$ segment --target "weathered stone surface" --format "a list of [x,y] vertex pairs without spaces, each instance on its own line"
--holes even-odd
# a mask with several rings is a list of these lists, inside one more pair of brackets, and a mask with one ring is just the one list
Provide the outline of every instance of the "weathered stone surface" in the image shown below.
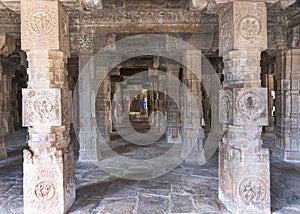
[[28,0],[30,1],[22,2],[21,10],[22,18],[21,29],[22,49],[27,51],[33,48],[44,48],[56,50],[60,50],[66,53],[67,56],[69,56],[69,43],[68,18],[66,11],[62,7],[57,1],[46,1],[42,3],[38,1]]
[[139,199],[138,207],[137,212],[140,213],[150,214],[155,213],[159,214],[160,213],[164,213],[168,211],[169,207],[169,199],[165,197],[159,196],[141,196]]
[[69,134],[71,119],[71,101],[70,92],[68,88],[66,64],[70,51],[69,43],[67,14],[58,1],[47,1],[43,2],[33,1],[25,1],[21,3],[21,11],[22,49],[27,51],[29,65],[28,72],[29,78],[28,89],[23,89],[23,125],[29,127],[29,150],[25,149],[23,154],[24,160],[23,166],[24,168],[24,213],[39,213],[42,211],[48,213],[66,213],[73,203],[75,199],[74,158],[73,146],[70,142],[70,138]]
[[0,55],[7,54],[8,54],[12,53],[15,49],[15,38],[7,34],[5,34],[1,33],[0,36]]
[[193,206],[191,198],[188,196],[175,195],[171,195],[171,213],[190,213],[194,212],[194,210],[190,208],[193,208]]
[[130,214],[134,214],[136,209],[137,203],[137,199],[113,199],[115,200],[110,200],[105,202],[105,204],[99,213],[103,213],[118,214],[125,214],[123,213]]
[[[69,213],[104,213],[103,210],[107,208],[108,211],[117,213],[121,210],[126,211],[131,208],[130,212],[137,214],[137,205],[140,197],[148,195],[163,196],[170,201],[169,205],[176,207],[176,203],[172,202],[171,195],[182,196],[189,198],[193,201],[193,205],[187,209],[195,210],[194,213],[229,213],[217,199],[217,175],[218,161],[215,155],[213,159],[203,166],[194,166],[182,165],[165,175],[145,182],[139,187],[139,181],[119,180],[112,176],[106,174],[90,163],[76,161],[76,176],[78,180],[77,189],[77,198]],[[18,191],[10,191],[22,187],[22,150],[26,145],[26,129],[9,135],[7,139],[7,149],[11,158],[0,161],[0,180],[1,184],[7,184],[5,189],[9,188],[8,190],[0,194],[0,213],[23,213],[23,203]],[[299,213],[299,204],[298,194],[300,190],[298,183],[300,173],[299,164],[292,164],[273,157],[271,159],[271,174],[272,212],[277,213]],[[163,192],[163,195],[147,193],[140,193],[147,188],[154,191],[156,187],[164,188],[162,182],[171,183],[172,187],[170,190],[168,185],[165,189],[169,193]],[[264,137],[264,143],[267,145],[274,145],[274,136],[270,137]],[[212,170],[215,172],[212,180],[212,175],[208,174]],[[138,188],[138,192],[131,192],[133,188]],[[149,151],[157,151],[148,146]],[[198,175],[187,176],[191,172]],[[120,141],[121,145],[126,142]],[[169,209],[166,213],[171,213]],[[112,197],[113,194],[116,198]]]
[[[219,148],[219,198],[230,211],[235,213],[244,212],[270,213],[270,200],[269,155],[268,150],[262,148],[261,133],[261,126],[268,124],[267,89],[260,87],[260,51],[267,49],[267,33],[266,6],[264,2],[234,1],[223,8],[220,13],[219,28],[220,26],[220,38],[219,49],[224,61],[224,72],[225,76],[223,85],[225,90],[221,94],[221,109],[220,113],[221,119],[224,123],[224,128],[225,132]],[[252,8],[257,9],[254,16]]]
[[221,11],[220,16],[219,28],[220,42],[219,46],[220,48],[219,54],[222,55],[226,54],[229,51],[235,49],[242,49],[246,47],[250,48],[254,48],[258,49],[263,50],[267,48],[267,40],[266,36],[267,32],[267,17],[265,4],[264,2],[260,2],[255,5],[256,12],[253,16],[253,8],[249,6],[249,2],[235,1],[231,3]]
[[[180,111],[181,106],[179,106],[180,94],[181,91],[180,82],[178,79],[179,71],[179,67],[175,65],[173,66],[169,66],[167,67],[167,71],[169,75],[167,75],[167,113],[166,111],[167,117],[167,128],[166,132],[167,140],[168,143],[179,143],[181,138],[180,139],[180,135],[181,129],[180,131],[181,123],[181,109]],[[175,77],[174,79],[172,76],[173,74]]]
[[[276,145],[282,156],[287,160],[300,160],[299,123],[299,63],[299,2],[294,0],[273,0],[259,1],[221,0],[211,1],[189,0],[170,1],[166,0],[146,1],[127,0],[123,1],[72,1],[1,0],[0,8],[0,54],[12,55],[11,64],[1,60],[0,105],[0,160],[7,156],[4,143],[4,133],[14,131],[14,123],[18,120],[15,102],[19,98],[11,93],[17,91],[13,76],[18,73],[18,61],[15,57],[21,44],[23,49],[27,51],[29,65],[28,72],[29,76],[28,89],[24,90],[24,110],[23,119],[24,125],[29,127],[29,150],[24,150],[24,179],[25,213],[39,213],[42,208],[51,213],[66,212],[75,198],[74,163],[73,150],[69,136],[71,119],[71,93],[68,89],[66,63],[70,54],[69,27],[72,34],[71,40],[74,53],[87,53],[91,55],[101,47],[133,33],[176,33],[175,37],[182,38],[197,47],[214,55],[218,54],[216,46],[220,40],[219,52],[224,58],[225,89],[221,98],[225,109],[220,114],[223,118],[225,134],[220,149],[220,197],[233,212],[247,211],[268,213],[270,205],[268,151],[262,148],[261,127],[269,124],[271,104],[267,108],[267,89],[260,86],[260,54],[267,46],[267,30],[269,39],[268,48],[274,50],[290,48],[290,50],[278,51],[276,70]],[[155,204],[157,199],[162,200],[155,212],[189,212],[221,211],[218,202],[213,199],[211,204],[206,202],[206,207],[198,201],[201,196],[214,198],[215,194],[209,195],[202,194],[205,188],[198,188],[202,185],[209,190],[217,191],[206,186],[216,184],[215,171],[177,167],[164,183],[163,178],[136,186],[111,184],[112,178],[99,170],[85,172],[80,175],[83,180],[81,184],[85,184],[99,174],[103,183],[87,187],[79,192],[85,197],[89,191],[96,198],[108,197],[106,201],[89,200],[87,212],[119,212],[115,207],[124,206],[122,212],[143,209],[138,203],[144,204],[150,208],[156,207],[146,203],[147,196]],[[195,139],[192,133],[195,124],[200,122],[202,116],[188,115],[188,121],[181,121],[182,112],[168,96],[162,96],[160,102],[168,104],[165,113],[168,121],[167,128],[167,140],[174,143],[180,136],[188,141],[197,140],[196,146],[185,163],[201,163],[203,159],[203,150],[202,139]],[[107,77],[98,94],[82,93],[83,99],[80,107],[93,110],[84,112],[84,116],[98,117],[98,126],[104,137],[103,140],[109,144],[111,128],[110,81]],[[90,155],[87,159],[100,159],[96,133],[97,124],[89,118],[84,118],[79,123],[86,128],[85,134],[80,136],[81,152],[86,151]],[[22,212],[21,191],[20,185],[9,184],[2,187],[1,206],[7,212]],[[124,156],[142,160],[157,156],[169,148],[155,147],[149,150],[138,148],[138,155],[131,151]],[[183,80],[190,87],[198,103],[202,103],[200,81],[186,73]],[[289,197],[289,193],[284,192],[285,202],[280,201],[280,194],[276,195],[273,206],[279,209],[281,205],[297,206],[300,195],[296,193]],[[160,89],[171,94],[176,101],[181,92],[178,84],[171,85],[170,79],[162,77],[163,83],[168,82],[167,87],[158,85],[154,86],[155,90]],[[150,166],[141,172],[141,168],[124,164],[120,166],[134,175],[141,173],[153,173],[156,166]],[[220,9],[219,33],[216,16],[199,12],[206,7],[210,13],[212,8]],[[133,64],[128,67],[153,67],[154,72],[148,76],[153,77],[160,67],[158,63],[144,64]],[[178,76],[180,68],[176,66],[166,66],[166,71]],[[298,188],[297,180],[289,179],[286,185]],[[158,120],[158,128],[163,132],[164,123]],[[118,163],[106,163],[113,169],[117,169]],[[169,40],[167,50],[172,52],[174,47]],[[284,209],[278,212],[293,212],[295,209]],[[20,182],[21,174],[16,174],[16,182]],[[151,48],[156,49],[160,43],[153,43]],[[81,90],[90,84],[84,81]],[[17,197],[5,197],[9,194],[17,195]],[[3,72],[2,67],[12,67]],[[268,29],[266,16],[267,10],[268,5]],[[22,31],[20,44],[20,20]],[[20,4],[22,17],[14,12],[20,12]],[[276,185],[280,191],[283,185]],[[188,62],[194,65],[201,62]],[[186,98],[185,105],[191,101]],[[118,190],[122,185],[124,192]],[[5,33],[14,33],[12,37]],[[203,112],[200,104],[199,112]],[[151,153],[159,148],[159,152]],[[6,171],[6,166],[0,166]],[[11,180],[4,179],[3,183]],[[176,207],[173,202],[181,206]]]
[[285,160],[292,161],[300,161],[300,132],[299,128],[300,124],[300,96],[299,92],[300,88],[300,73],[299,69],[300,63],[300,53],[299,49],[290,49],[292,50],[283,51],[277,55],[276,62],[276,69],[275,78],[277,87],[276,90],[276,96],[275,105],[276,109],[275,113],[276,123],[275,129],[276,137],[276,146],[280,152],[281,157]]

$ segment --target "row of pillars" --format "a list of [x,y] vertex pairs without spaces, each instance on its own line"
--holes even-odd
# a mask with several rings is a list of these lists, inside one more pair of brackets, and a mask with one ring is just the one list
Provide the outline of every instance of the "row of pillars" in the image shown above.
[[[17,75],[24,71],[24,67],[15,61],[10,55],[15,50],[16,46],[15,38],[10,35],[6,34],[0,34],[0,160],[7,157],[7,153],[5,147],[4,140],[6,133],[11,133],[17,130],[21,127],[20,112],[20,104],[18,94],[20,94],[21,87],[23,87],[27,80]],[[20,58],[24,57],[20,52]]]
[[[66,213],[75,199],[74,162],[73,148],[69,137],[71,118],[71,94],[68,87],[66,63],[70,53],[68,25],[68,18],[67,14],[58,1],[31,1],[21,1],[21,25],[22,49],[27,52],[29,67],[27,71],[29,76],[28,88],[23,90],[23,125],[28,127],[29,133],[29,150],[24,150],[24,213]],[[266,3],[262,1],[242,1],[234,0],[220,11],[220,46],[219,51],[224,61],[224,89],[221,101],[224,108],[224,136],[219,151],[219,197],[228,209],[236,213],[246,212],[261,213],[270,213],[270,184],[269,155],[268,150],[262,148],[261,132],[262,126],[268,126],[267,95],[267,89],[261,88],[260,79],[260,55],[262,51],[267,49]],[[276,144],[287,158],[297,157],[299,150],[299,69],[299,50],[288,50],[279,55],[277,61],[276,76],[278,101],[276,101],[277,112],[276,117]],[[167,111],[170,118],[177,118],[168,123],[167,137],[171,139],[178,135],[180,117],[175,107],[170,104]],[[200,81],[195,79],[186,71],[184,82],[197,86],[195,92],[201,103]],[[179,92],[173,89],[178,85],[169,85],[168,90],[176,96]],[[184,124],[184,132],[188,138],[189,124]],[[1,127],[0,142],[3,146],[3,125]],[[102,116],[109,122],[109,116],[105,112]],[[99,107],[106,110],[107,106],[101,103]],[[178,67],[168,71],[178,73]],[[105,99],[109,96],[105,93],[99,97]],[[104,124],[103,130],[111,129]],[[200,122],[201,116],[194,122]],[[94,145],[89,141],[90,146]]]

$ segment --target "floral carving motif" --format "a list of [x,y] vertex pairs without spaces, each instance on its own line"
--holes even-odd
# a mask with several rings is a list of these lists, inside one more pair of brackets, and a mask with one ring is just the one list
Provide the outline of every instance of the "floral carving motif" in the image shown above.
[[54,195],[55,191],[54,186],[50,183],[45,182],[41,182],[36,185],[34,190],[36,197],[43,200],[47,200],[51,199]]
[[243,180],[239,187],[239,192],[240,196],[244,202],[245,203],[248,205],[255,205],[261,203],[265,199],[266,195],[266,188],[265,184],[261,180],[254,178],[249,178],[247,179]]

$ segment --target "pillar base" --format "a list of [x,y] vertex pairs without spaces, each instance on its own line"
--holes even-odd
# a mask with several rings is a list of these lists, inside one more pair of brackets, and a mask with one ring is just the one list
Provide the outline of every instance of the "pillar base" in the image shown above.
[[61,150],[54,150],[52,153],[45,157],[34,157],[32,151],[24,150],[24,161],[23,165],[24,169],[24,214],[38,214],[42,212],[45,213],[59,214],[66,213],[70,208],[75,200],[75,189],[76,191],[74,176],[74,157],[72,144],[67,149]]
[[294,151],[287,150],[283,151],[282,157],[284,161],[300,162],[300,152],[299,150],[295,151]]
[[[206,161],[206,160],[203,148],[203,144],[202,139],[200,140],[194,144],[194,146],[190,153],[185,160],[184,163],[188,165],[203,165]],[[195,140],[194,141],[195,143]]]
[[0,160],[6,159],[7,157],[7,152],[5,147],[4,138],[3,134],[1,138],[0,136]]
[[270,187],[269,164],[269,154],[267,149],[261,149],[258,154],[247,153],[243,154],[241,149],[239,149],[226,145],[222,144],[220,145],[219,160],[219,198],[229,211],[233,213],[244,213],[267,214],[271,213],[270,208],[270,193],[269,191]]
[[0,160],[6,159],[7,157],[7,153],[6,148],[1,148],[0,151]]
[[299,150],[295,149],[296,150],[288,149],[287,148],[295,147],[297,148],[300,143],[300,139],[283,138],[281,135],[277,134],[275,141],[276,141],[275,145],[276,145],[275,149],[279,155],[276,156],[278,156],[285,161],[298,162],[300,162],[300,148]]

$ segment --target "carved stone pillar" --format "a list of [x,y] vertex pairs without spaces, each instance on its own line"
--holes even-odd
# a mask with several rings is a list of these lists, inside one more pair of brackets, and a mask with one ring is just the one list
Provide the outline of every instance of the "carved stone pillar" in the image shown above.
[[88,63],[91,57],[88,53],[83,53],[79,55],[79,69],[80,75],[79,73],[80,78],[78,80],[78,95],[77,93],[78,99],[78,123],[80,127],[76,127],[79,139],[80,146],[79,155],[79,161],[99,160],[100,159],[99,155],[97,151],[97,125],[92,118],[96,118],[95,111],[95,102],[97,94],[97,91],[92,91],[91,86],[91,72],[93,68],[90,68],[91,64],[92,63]]
[[[107,75],[100,86],[97,95],[96,105],[96,109],[97,125],[100,130],[101,135],[106,144],[110,143],[111,123],[111,102],[110,98],[111,82],[110,77],[111,76]],[[106,68],[103,68],[97,67],[97,72],[105,72]]]
[[8,90],[6,78],[8,76],[4,72],[5,63],[3,62],[4,58],[2,55],[6,55],[11,53],[14,51],[15,47],[15,40],[13,37],[6,34],[0,34],[0,156],[0,160],[7,158],[7,154],[5,146],[4,137],[5,139],[5,134],[8,130],[8,124],[4,124],[4,120],[5,116],[4,112],[6,112],[9,103],[7,103],[9,98],[9,96],[7,99],[7,92]]
[[270,182],[269,159],[269,153],[267,149],[262,148],[262,143],[261,134],[262,126],[268,125],[267,94],[267,88],[261,88],[260,77],[260,61],[261,51],[267,49],[267,27],[266,6],[265,2],[259,1],[241,1],[235,0],[227,4],[219,11],[220,40],[219,53],[223,56],[224,66],[224,89],[221,94],[221,113],[224,124],[224,136],[219,148],[219,198],[232,213],[270,213]]
[[6,57],[7,58],[2,58],[3,64],[2,66],[4,71],[2,77],[2,82],[1,80],[2,85],[1,90],[2,90],[3,98],[3,113],[2,111],[4,125],[7,133],[11,133],[14,132],[14,119],[12,113],[12,94],[11,96],[12,90],[12,80],[14,76],[16,67],[17,66],[13,63]]
[[[190,164],[199,164],[204,163],[205,160],[203,148],[203,130],[201,127],[201,122],[203,114],[202,102],[201,81],[201,64],[201,53],[199,56],[199,51],[187,50],[186,53],[186,66],[192,70],[185,69],[183,75],[183,81],[186,89],[190,91],[192,97],[187,96],[187,92],[183,92],[183,100],[184,98],[183,104],[184,108],[183,109],[183,118],[187,119],[183,121],[183,141],[187,141],[187,145],[194,145],[194,146],[189,155],[184,161]],[[190,112],[191,109],[186,106],[193,104],[193,101],[196,102],[198,109],[192,109],[192,110],[196,112]],[[197,138],[191,134],[195,128],[195,127],[199,127],[199,136],[196,136]],[[198,72],[196,74],[192,72]],[[188,100],[193,99],[195,100]],[[189,111],[186,110],[189,109]]]
[[158,91],[159,89],[158,98],[158,105],[159,111],[165,116],[163,117],[159,117],[158,120],[158,128],[160,133],[162,133],[166,131],[167,113],[166,114],[167,106],[167,99],[166,95],[167,87],[165,83],[166,83],[166,75],[161,73],[159,73],[158,76]]
[[117,127],[121,125],[122,124],[123,110],[123,96],[122,83],[123,82],[120,81],[116,82],[116,93],[117,91],[116,96],[116,101],[115,105],[116,109],[115,127]]
[[158,89],[159,83],[158,81],[159,77],[159,72],[158,68],[149,67],[148,70],[149,79],[151,80],[152,89],[153,90],[148,92],[149,94],[150,99],[148,100],[149,104],[148,107],[149,121],[152,127],[158,130],[159,130],[158,119],[158,97],[159,91],[158,93],[159,87]]
[[43,213],[66,213],[74,201],[75,197],[74,160],[73,146],[70,142],[70,138],[69,134],[71,119],[71,93],[68,88],[68,72],[66,68],[67,59],[69,56],[69,43],[68,20],[67,14],[58,1],[47,1],[25,0],[21,2],[21,33],[22,49],[27,52],[29,66],[27,70],[29,78],[27,89],[23,89],[23,126],[28,126],[29,136],[29,150],[24,150],[24,161],[23,165],[24,175],[24,214]]
[[264,131],[270,133],[272,133],[274,129],[274,118],[273,111],[274,101],[273,90],[275,93],[274,82],[274,75],[275,65],[275,61],[274,57],[271,56],[266,53],[262,54],[261,67],[262,71],[261,75],[262,85],[263,87],[267,87],[268,91],[268,126],[264,127]]
[[[166,67],[166,72],[170,75],[167,75],[167,106],[166,110],[167,116],[167,130],[166,135],[167,143],[176,143],[178,140],[180,136],[181,130],[181,123],[180,106],[178,106],[180,99],[180,82],[178,78],[179,73],[179,69],[178,65],[170,65]],[[171,81],[173,80],[168,77],[171,77],[172,74],[176,80],[177,78],[177,81]]]
[[300,129],[299,131],[300,123],[300,54],[300,49],[291,49],[282,51],[276,58],[276,74],[275,72],[276,86],[275,115],[276,121],[275,132],[276,138],[275,143],[276,147],[280,150],[280,154],[283,159],[289,161],[300,161]]
[[[3,121],[2,119],[3,117],[2,111],[3,107],[3,93],[1,89],[0,91],[0,160],[7,158],[7,152],[5,146],[5,133],[6,133]],[[0,81],[1,85],[3,85],[2,80],[2,75],[3,71],[2,66],[2,62],[0,62]],[[1,61],[1,56],[0,59]]]

